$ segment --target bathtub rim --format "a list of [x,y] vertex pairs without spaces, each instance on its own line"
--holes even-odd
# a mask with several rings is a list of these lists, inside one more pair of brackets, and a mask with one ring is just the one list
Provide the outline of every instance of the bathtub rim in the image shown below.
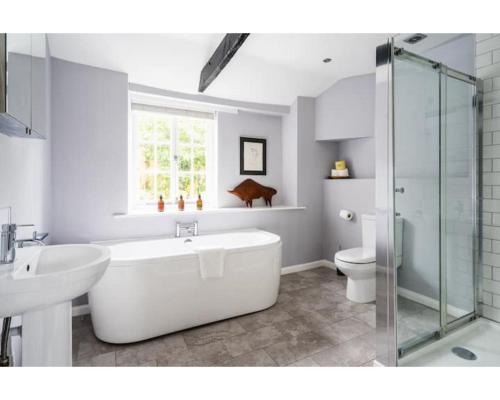
[[[236,254],[245,252],[261,250],[275,246],[282,246],[282,241],[280,236],[271,232],[256,228],[243,229],[218,231],[207,232],[200,236],[218,235],[242,232],[257,233],[264,233],[273,239],[267,243],[256,245],[247,245],[226,250],[226,254]],[[171,255],[165,255],[157,257],[126,259],[114,259],[111,257],[108,268],[130,267],[155,263],[166,259],[173,261],[191,258],[198,257],[197,253],[189,249],[186,253]],[[118,244],[133,242],[142,242],[162,240],[180,239],[171,235],[167,236],[158,236],[126,239],[122,239],[105,241],[95,241],[90,243],[106,247]]]

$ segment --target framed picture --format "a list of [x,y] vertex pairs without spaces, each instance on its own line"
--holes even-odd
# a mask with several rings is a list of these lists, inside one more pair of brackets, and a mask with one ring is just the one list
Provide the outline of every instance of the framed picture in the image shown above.
[[266,175],[267,172],[266,167],[266,139],[240,137],[240,175]]

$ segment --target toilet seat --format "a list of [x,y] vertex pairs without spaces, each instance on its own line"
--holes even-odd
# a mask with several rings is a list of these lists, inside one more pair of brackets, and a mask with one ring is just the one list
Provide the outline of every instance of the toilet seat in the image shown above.
[[375,248],[357,247],[340,251],[335,254],[335,260],[351,264],[369,264],[375,262]]

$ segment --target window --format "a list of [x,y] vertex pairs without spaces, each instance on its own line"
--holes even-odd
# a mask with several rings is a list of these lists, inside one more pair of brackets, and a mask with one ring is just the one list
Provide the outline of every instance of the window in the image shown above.
[[134,208],[150,205],[156,205],[160,194],[166,203],[175,203],[181,194],[186,202],[194,202],[200,193],[205,203],[209,203],[213,187],[212,171],[213,159],[212,155],[213,143],[214,120],[213,113],[175,109],[162,106],[142,104],[132,102],[132,154],[131,179],[132,187],[131,198]]

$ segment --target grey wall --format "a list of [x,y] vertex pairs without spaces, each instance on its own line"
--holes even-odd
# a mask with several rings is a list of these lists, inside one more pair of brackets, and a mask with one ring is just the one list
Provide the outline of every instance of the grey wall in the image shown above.
[[356,76],[343,79],[337,82],[316,98],[316,109],[315,113],[316,127],[316,138],[319,140],[338,140],[363,137],[371,137],[375,134],[373,128],[374,120],[375,98],[375,73]]
[[[273,198],[273,205],[282,204],[282,150],[281,117],[247,112],[239,112],[235,114],[221,112],[217,114],[217,141],[218,153],[217,162],[218,166],[217,179],[217,203],[219,207],[225,207],[242,206],[242,201],[226,191],[232,189],[244,180],[250,178],[264,185],[274,187],[279,192]],[[267,174],[263,176],[240,175],[240,136],[262,138],[266,139],[267,153]],[[254,206],[264,206],[264,199],[254,200]]]
[[[335,252],[341,249],[346,249],[354,247],[360,247],[362,244],[362,233],[361,218],[362,214],[375,214],[375,179],[353,179],[351,180],[324,180],[323,185],[324,206],[323,225],[325,242],[324,249],[324,258],[333,261]],[[354,212],[354,218],[350,221],[345,221],[338,216],[341,209],[346,209]]]
[[[0,207],[8,206],[12,207],[12,221],[18,224],[33,223],[38,231],[51,232],[51,175],[50,162],[51,156],[50,107],[50,57],[47,57],[44,71],[45,75],[44,88],[38,87],[37,92],[46,97],[42,99],[46,107],[44,111],[46,115],[42,117],[38,114],[39,120],[43,120],[46,140],[16,138],[0,134],[0,180],[1,184],[0,197]],[[34,228],[26,228],[18,228],[18,238],[30,237]],[[0,224],[7,223],[7,211],[0,211]]]
[[345,140],[338,142],[337,159],[346,160],[346,161],[350,176],[354,178],[375,178],[375,157],[374,138],[360,138],[356,139]]
[[283,173],[286,177],[283,182],[284,190],[291,198],[296,199],[297,204],[307,208],[303,213],[302,218],[297,227],[307,242],[307,247],[290,249],[294,252],[294,257],[301,263],[322,258],[324,241],[322,228],[323,222],[323,203],[322,188],[323,180],[327,176],[336,154],[336,143],[319,142],[315,141],[315,99],[306,97],[299,97],[291,107],[290,114],[283,117]]
[[[121,73],[53,59],[52,115],[54,136],[53,147],[53,191],[55,215],[54,220],[54,238],[57,243],[78,243],[99,240],[168,235],[173,235],[176,221],[190,221],[192,217],[175,215],[132,217],[114,217],[114,213],[127,212],[127,148],[128,144],[127,121],[127,76]],[[201,233],[217,230],[257,227],[280,235],[283,242],[283,266],[321,259],[322,255],[322,232],[321,228],[322,194],[321,189],[323,169],[314,151],[320,151],[314,140],[314,125],[312,115],[312,98],[307,103],[308,114],[300,123],[300,134],[306,135],[300,143],[306,150],[299,164],[304,171],[300,179],[313,180],[313,184],[302,185],[303,190],[310,190],[310,194],[302,199],[308,210],[284,211],[244,212],[228,216],[221,214],[204,214],[197,217]],[[228,142],[221,140],[219,144],[219,159],[233,159],[227,168],[240,168],[234,157],[239,154],[239,146],[235,147],[240,133],[269,135],[272,152],[279,162],[272,164],[273,174],[271,179],[278,179],[284,167],[275,151],[281,140],[280,135],[287,135],[285,131],[281,132],[279,119],[267,115],[243,113],[239,115],[221,115],[222,133],[227,138],[231,136]],[[237,174],[228,174],[225,179],[239,179]],[[294,132],[296,142],[299,129]]]

